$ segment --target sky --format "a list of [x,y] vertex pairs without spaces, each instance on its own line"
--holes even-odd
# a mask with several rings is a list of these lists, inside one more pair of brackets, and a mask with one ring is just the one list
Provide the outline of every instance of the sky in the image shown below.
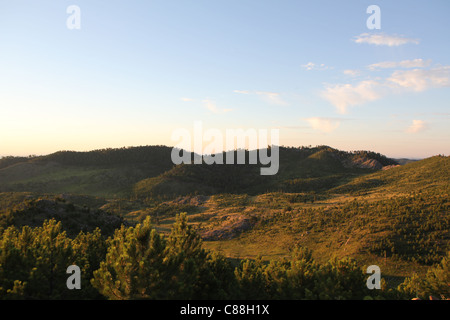
[[[280,129],[280,145],[289,146],[327,145],[345,151],[370,150],[396,158],[423,158],[439,154],[450,155],[450,4],[449,0],[415,1],[375,1],[349,0],[345,1],[233,0],[130,0],[39,0],[1,0],[0,5],[0,156],[13,155],[17,156],[47,154],[61,150],[87,151],[96,149],[148,145],[177,145],[171,134],[182,127],[192,132],[195,121],[201,121],[205,129]],[[366,10],[372,5],[379,6],[379,17]],[[379,29],[368,27],[379,22]]]

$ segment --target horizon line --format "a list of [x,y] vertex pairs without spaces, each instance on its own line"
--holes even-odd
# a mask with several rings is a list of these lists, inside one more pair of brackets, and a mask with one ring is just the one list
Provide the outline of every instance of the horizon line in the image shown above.
[[[107,150],[113,150],[128,149],[146,147],[158,147],[175,148],[199,155],[201,155],[193,151],[168,145],[156,144],[151,145],[134,145],[118,147],[113,147],[95,148],[87,150],[62,149],[52,152],[48,153],[36,154],[0,154],[0,160],[9,157],[14,157],[18,158],[22,157],[27,158],[34,158],[43,157],[62,152],[86,153]],[[346,150],[340,149],[327,145],[308,145],[294,146],[278,145],[279,148],[292,149],[297,149],[306,148],[311,149],[321,147],[327,147],[339,151],[350,153],[354,153],[364,151],[377,153],[388,158],[393,159],[423,160],[429,158],[436,156],[448,156],[445,154],[436,154],[425,157],[393,156],[389,156],[385,154],[372,150],[368,149],[362,149]],[[221,153],[234,152],[239,150],[252,151],[258,151],[264,148],[252,149],[253,150],[238,148],[231,150],[225,150],[212,154],[208,154],[202,153],[201,156],[208,156]]]

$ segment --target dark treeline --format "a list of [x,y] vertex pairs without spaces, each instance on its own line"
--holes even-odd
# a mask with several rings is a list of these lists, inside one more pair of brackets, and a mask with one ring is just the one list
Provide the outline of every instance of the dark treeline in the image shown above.
[[0,169],[8,167],[13,165],[17,163],[28,161],[36,158],[38,156],[31,156],[31,155],[27,157],[22,157],[8,156],[0,158]]
[[364,150],[344,151],[336,149],[326,145],[320,145],[315,147],[307,146],[303,146],[296,148],[292,147],[288,147],[285,149],[292,150],[298,150],[306,157],[311,155],[320,151],[325,151],[336,155],[340,160],[364,158],[377,160],[381,164],[384,166],[400,164],[396,160],[386,157],[386,156],[376,152]]
[[[355,161],[360,157],[373,157],[379,160],[383,165],[396,164],[396,162],[376,153],[365,151],[358,151],[353,153],[341,151],[326,146],[308,147],[290,148],[280,147],[279,154],[279,172],[275,175],[261,175],[260,170],[264,166],[259,163],[250,164],[250,151],[243,150],[245,162],[237,165],[237,151],[223,153],[221,158],[226,165],[218,164],[180,164],[158,176],[142,180],[134,187],[134,194],[138,197],[146,197],[150,194],[155,196],[163,194],[176,196],[198,193],[202,194],[239,193],[258,194],[277,191],[288,192],[296,192],[325,191],[337,186],[353,176],[374,172],[370,169],[359,168]],[[226,163],[227,155],[234,152],[234,164]],[[217,155],[213,158],[217,159]]]
[[[257,194],[276,191],[293,192],[326,191],[341,184],[353,177],[373,172],[373,170],[360,166],[372,157],[376,158],[384,165],[393,163],[381,154],[365,151],[351,152],[340,151],[327,146],[290,148],[279,147],[279,172],[273,176],[261,176],[261,168],[275,165],[276,158],[270,158],[271,164],[261,165],[259,157],[256,164],[249,164],[249,150],[238,150],[245,152],[245,164],[237,164],[238,156],[236,150],[223,153],[224,165],[216,164],[185,164],[175,165],[172,161],[172,148],[165,146],[142,146],[95,150],[86,152],[62,151],[40,157],[7,157],[0,160],[1,177],[0,191],[26,191],[60,193],[70,190],[87,194],[111,197],[118,193],[125,195],[132,195],[138,198],[161,195],[172,196],[194,194],[241,193]],[[233,153],[235,164],[227,163],[227,155]],[[24,174],[29,169],[31,177]],[[258,158],[261,151],[266,149],[258,150]],[[13,165],[20,165],[15,169]]]
[[[201,238],[187,222],[186,214],[180,214],[177,218],[168,237],[161,235],[151,226],[150,217],[134,227],[122,227],[116,230],[113,236],[105,238],[99,229],[86,233],[81,232],[73,239],[68,237],[61,227],[60,223],[53,220],[46,221],[41,227],[33,228],[26,226],[19,230],[14,227],[7,228],[0,237],[0,298],[5,299],[409,299],[417,296],[424,297],[431,294],[449,296],[448,280],[450,256],[445,257],[440,264],[433,267],[425,279],[409,278],[396,289],[387,289],[384,282],[381,290],[369,290],[366,286],[367,273],[355,261],[348,259],[339,260],[333,259],[320,265],[312,257],[311,251],[304,248],[295,248],[288,259],[265,263],[260,260],[243,260],[236,266],[222,256],[202,248]],[[68,276],[66,270],[69,265],[78,265],[81,270],[81,290],[68,290],[66,283]]]
[[64,165],[87,166],[100,166],[125,165],[145,163],[149,162],[155,165],[167,167],[173,166],[170,161],[171,148],[164,146],[141,146],[139,147],[135,147],[111,148],[95,150],[86,152],[66,151],[61,151],[45,156],[39,157],[34,161],[53,161]]
[[[77,165],[90,166],[101,165],[105,166],[112,165],[120,165],[133,164],[147,162],[153,162],[159,165],[168,165],[172,166],[171,156],[172,148],[167,146],[159,145],[153,146],[145,146],[114,148],[108,148],[82,152],[65,150],[42,156],[38,156],[18,157],[8,156],[0,158],[0,169],[16,163],[32,160],[41,162],[46,161],[53,161],[65,165]],[[348,152],[335,149],[328,146],[317,146],[315,147],[280,147],[280,153],[281,161],[301,160],[310,156],[318,152],[325,151],[336,155],[340,160],[351,159],[358,157],[363,157],[379,161],[383,166],[395,164],[399,164],[395,160],[387,158],[386,156],[370,151],[354,151]],[[245,149],[246,157],[247,164],[249,151]],[[222,153],[225,155],[233,151]]]

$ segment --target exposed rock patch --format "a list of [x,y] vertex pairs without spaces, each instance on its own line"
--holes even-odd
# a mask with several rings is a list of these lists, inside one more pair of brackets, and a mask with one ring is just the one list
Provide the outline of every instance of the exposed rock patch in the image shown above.
[[348,168],[361,168],[368,169],[379,170],[383,168],[383,166],[379,161],[365,157],[360,157],[362,158],[351,159],[353,160],[347,160],[347,159],[342,161],[343,165]]
[[203,205],[204,203],[208,201],[210,197],[208,196],[200,195],[196,195],[198,196],[188,196],[180,197],[173,201],[174,203],[186,205],[199,206]]
[[239,235],[243,232],[247,231],[253,228],[256,223],[256,218],[252,217],[245,216],[238,214],[227,216],[223,216],[222,219],[223,219],[219,226],[209,230],[202,232],[201,236],[205,241],[224,240],[228,240],[234,238]]
[[387,165],[389,166],[385,166],[381,169],[384,170],[388,170],[399,166],[401,165]]

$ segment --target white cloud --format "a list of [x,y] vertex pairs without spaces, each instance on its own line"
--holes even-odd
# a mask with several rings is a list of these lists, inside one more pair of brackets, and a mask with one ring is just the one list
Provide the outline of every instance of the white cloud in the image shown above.
[[311,62],[306,63],[308,64],[301,65],[301,67],[309,71],[312,70],[326,70],[330,67],[328,67],[324,64],[318,64]]
[[396,70],[387,78],[383,79],[361,81],[355,84],[344,84],[328,85],[322,93],[322,97],[327,100],[336,107],[339,113],[347,113],[348,107],[358,105],[377,100],[389,94],[399,94],[407,92],[421,92],[433,88],[450,87],[450,66],[441,66],[430,69]]
[[349,105],[350,106],[358,105],[362,104],[379,99],[383,94],[383,89],[379,82],[372,80],[367,80],[359,82],[355,85],[349,84],[340,84],[327,87],[322,93],[323,97],[336,107],[339,113],[347,113]]
[[386,61],[373,64],[369,65],[368,68],[369,69],[373,71],[379,69],[383,69],[392,68],[390,69],[399,68],[406,68],[404,69],[413,68],[423,68],[427,67],[431,64],[431,60],[426,61],[422,59],[416,59],[412,60],[405,60],[397,62],[393,61]]
[[224,109],[221,109],[217,107],[216,103],[210,100],[206,99],[202,101],[205,107],[212,112],[217,114],[221,114],[226,113],[231,111],[233,110],[228,108]]
[[430,88],[449,87],[450,85],[450,66],[444,66],[442,67],[438,67],[431,69],[426,70],[422,69],[404,70],[398,70],[393,73],[387,80],[391,85],[410,90],[418,92],[424,91]]
[[413,120],[413,121],[412,125],[407,128],[406,132],[409,133],[417,133],[422,131],[426,129],[427,127],[426,123],[422,120]]
[[179,99],[185,102],[189,102],[194,100],[190,98],[182,97],[184,98]]
[[321,131],[327,133],[329,133],[333,131],[339,127],[340,123],[340,121],[334,119],[328,118],[314,117],[310,117],[312,118],[307,118],[305,119],[310,125],[313,129]]
[[387,35],[382,33],[378,34],[363,33],[353,39],[354,43],[365,43],[379,46],[380,45],[384,45],[392,47],[393,46],[399,46],[404,45],[409,43],[416,44],[420,44],[418,39],[407,38],[402,36],[392,35]]
[[344,70],[343,73],[346,75],[353,76],[357,76],[361,73],[360,72],[359,70],[346,69],[348,70]]

